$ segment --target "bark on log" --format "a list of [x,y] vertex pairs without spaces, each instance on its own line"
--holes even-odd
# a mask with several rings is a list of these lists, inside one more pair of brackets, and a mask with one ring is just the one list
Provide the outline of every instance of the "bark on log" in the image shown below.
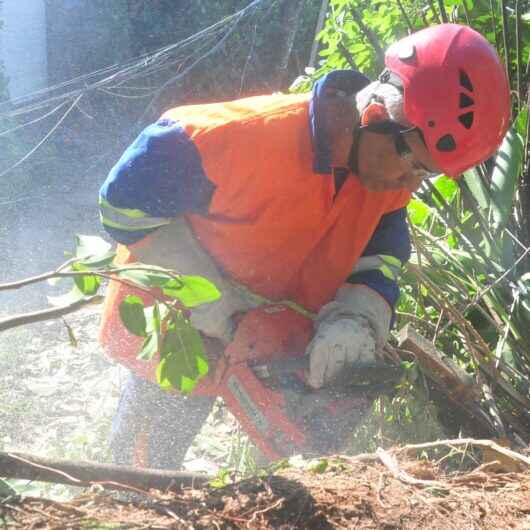
[[400,330],[398,338],[399,351],[403,353],[409,352],[416,358],[425,374],[444,395],[449,399],[451,403],[490,435],[499,436],[496,426],[482,409],[480,403],[482,396],[482,392],[471,376],[470,376],[450,359],[437,350],[433,344],[415,331],[412,326],[409,324]]
[[152,489],[165,490],[186,487],[202,487],[212,478],[203,474],[140,468],[97,463],[86,461],[73,461],[62,459],[49,458],[18,453],[10,453],[0,452],[0,477],[58,483],[82,487],[86,487],[97,484],[107,489],[118,490],[140,490],[145,491]]

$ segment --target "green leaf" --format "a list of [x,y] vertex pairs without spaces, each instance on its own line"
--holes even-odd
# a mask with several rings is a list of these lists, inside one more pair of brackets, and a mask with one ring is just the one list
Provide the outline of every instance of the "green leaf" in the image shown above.
[[145,339],[143,343],[142,348],[138,355],[137,354],[137,359],[145,361],[150,361],[159,350],[159,342],[157,333],[150,333]]
[[145,266],[149,270],[123,270],[118,272],[119,277],[130,281],[143,287],[152,288],[163,287],[169,282],[173,281],[175,279],[164,269],[153,266]]
[[220,298],[221,294],[215,285],[207,279],[200,276],[182,275],[178,280],[174,279],[163,287],[163,293],[167,296],[178,299],[185,307],[193,308],[202,304],[214,302]]
[[11,497],[13,497],[17,495],[17,491],[7,482],[1,479],[0,480],[0,499],[5,499]]
[[189,393],[194,389],[197,383],[208,371],[208,365],[200,335],[181,314],[172,318],[170,326],[164,338],[161,353],[161,359],[156,371],[157,381],[161,388],[167,390],[175,388],[184,393]]
[[47,283],[51,286],[55,286],[53,287],[60,285],[60,284],[65,282],[68,280],[70,280],[70,278],[62,277],[56,277],[52,278],[47,279]]
[[101,283],[101,278],[97,276],[92,275],[74,276],[74,282],[76,286],[84,295],[89,296],[95,294],[98,290]]
[[444,175],[442,175],[435,180],[434,185],[449,205],[453,201],[458,191],[458,186],[454,180]]
[[490,203],[490,195],[488,190],[484,184],[481,177],[476,168],[472,168],[464,173],[464,180],[468,187],[471,193],[478,204],[480,208],[485,209],[483,210],[489,209]]
[[528,106],[525,106],[519,113],[517,117],[514,122],[515,129],[521,136],[524,140],[526,136],[527,132],[529,112]]
[[326,459],[321,459],[309,465],[308,470],[312,472],[317,474],[321,474],[325,472],[327,470],[328,466],[328,460]]
[[213,488],[218,489],[226,486],[232,483],[233,481],[231,477],[231,473],[229,469],[223,468],[219,470],[217,476],[213,480],[209,482],[209,486]]
[[77,262],[89,270],[92,269],[99,269],[111,266],[113,262],[116,255],[115,251],[109,251],[101,255],[83,259]]
[[146,329],[147,333],[157,332],[161,334],[161,324],[163,320],[169,312],[169,308],[165,304],[161,304],[157,302],[155,304],[144,309],[144,314],[147,322]]
[[74,286],[68,293],[58,296],[48,296],[47,298],[49,303],[54,306],[58,306],[69,305],[87,297],[82,291],[81,292],[75,284]]
[[417,226],[423,226],[429,217],[430,215],[430,208],[422,201],[418,199],[411,199],[407,207],[408,214],[411,222]]
[[123,323],[129,332],[135,335],[146,337],[146,321],[144,313],[144,303],[140,297],[133,295],[127,295],[120,305],[119,310],[120,316]]
[[77,235],[75,236],[76,250],[75,256],[78,258],[86,258],[96,256],[101,256],[110,251],[111,245],[101,238],[96,236]]
[[[96,293],[99,288],[101,284],[101,278],[94,275],[89,274],[81,276],[74,276],[74,282],[78,289],[86,295],[92,295]],[[83,272],[88,271],[86,266],[81,262],[76,262],[72,264],[72,270],[78,272]]]
[[157,303],[144,309],[144,314],[146,321],[146,330],[147,336],[144,341],[142,348],[137,358],[141,360],[150,361],[159,350],[162,334],[162,324],[169,313],[170,309],[164,304]]
[[511,214],[512,206],[522,165],[523,157],[524,145],[522,137],[516,131],[513,125],[506,135],[495,159],[495,166],[492,173],[491,184],[490,188],[492,200],[490,206],[490,216],[493,233],[495,234],[505,226]]

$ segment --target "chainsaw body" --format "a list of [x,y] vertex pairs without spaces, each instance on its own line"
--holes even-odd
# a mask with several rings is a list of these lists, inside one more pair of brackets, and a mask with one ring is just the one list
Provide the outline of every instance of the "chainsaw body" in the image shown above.
[[316,391],[305,385],[305,373],[309,365],[304,353],[313,333],[313,321],[284,305],[278,304],[258,308],[250,311],[241,317],[234,338],[217,361],[213,373],[199,383],[193,393],[197,394],[222,397],[230,411],[238,420],[251,439],[269,459],[274,460],[299,453],[325,454],[337,451],[339,443],[350,433],[369,407],[371,401],[365,392],[343,390],[339,391],[326,389]]

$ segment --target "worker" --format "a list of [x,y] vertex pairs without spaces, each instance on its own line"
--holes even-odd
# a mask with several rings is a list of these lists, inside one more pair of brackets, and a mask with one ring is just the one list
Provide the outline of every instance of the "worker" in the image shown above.
[[[399,292],[397,282],[401,267],[411,255],[405,207],[424,179],[441,173],[454,177],[489,158],[497,150],[507,130],[510,116],[509,88],[505,70],[495,51],[481,35],[467,26],[443,24],[416,32],[390,46],[385,55],[386,68],[374,83],[357,71],[332,71],[317,82],[310,94],[279,94],[251,97],[229,102],[182,106],[170,110],[141,133],[112,169],[100,192],[101,218],[107,233],[118,242],[120,263],[139,261],[209,278],[221,292],[220,299],[192,310],[191,322],[204,335],[229,344],[234,332],[233,315],[248,310],[251,304],[233,282],[272,300],[289,299],[318,314],[313,338],[305,352],[311,361],[307,382],[313,389],[332,384],[343,368],[373,362],[388,337]],[[154,384],[154,366],[137,359],[138,341],[122,326],[117,307],[129,290],[125,285],[110,283],[100,338],[108,354],[133,372],[122,393],[111,439],[112,456],[117,463],[131,463],[141,432],[148,455],[146,466],[165,468],[180,467],[186,451],[212,408],[211,398],[166,394]]]

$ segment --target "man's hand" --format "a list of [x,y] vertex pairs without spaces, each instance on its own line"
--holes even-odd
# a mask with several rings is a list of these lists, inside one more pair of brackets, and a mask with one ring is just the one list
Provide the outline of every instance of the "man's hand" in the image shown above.
[[208,337],[219,339],[225,345],[231,342],[234,334],[235,328],[232,318],[234,314],[247,311],[255,306],[251,302],[247,300],[228,283],[224,283],[220,285],[216,285],[221,293],[221,298],[215,302],[198,306],[191,311],[190,321],[195,328]]
[[350,318],[342,318],[330,323],[323,322],[319,325],[316,334],[306,350],[310,358],[310,370],[307,380],[308,384],[314,388],[319,388],[341,379],[341,375],[349,373],[354,369],[375,364],[376,360],[376,348],[375,331],[364,316],[357,316]]
[[368,287],[355,285],[345,285],[338,290],[335,299],[321,308],[317,317],[314,337],[308,346],[306,352],[310,360],[310,369],[306,382],[315,389],[343,380],[356,369],[376,364],[377,360],[376,353],[382,349],[388,336],[392,312],[386,301],[377,293]]

